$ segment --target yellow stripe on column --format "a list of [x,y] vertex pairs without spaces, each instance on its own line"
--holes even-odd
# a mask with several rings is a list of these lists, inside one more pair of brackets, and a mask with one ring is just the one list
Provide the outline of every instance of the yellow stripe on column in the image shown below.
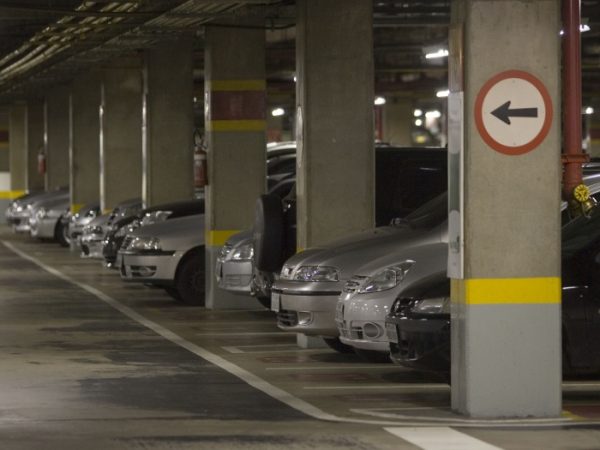
[[209,122],[208,121],[207,131],[226,131],[228,132],[233,131],[266,131],[266,120],[214,120]]
[[487,279],[467,279],[463,280],[451,279],[452,289],[452,299],[456,302],[472,305],[497,304],[557,304],[561,302],[561,277],[541,277],[537,278],[509,278]]
[[206,237],[206,245],[214,247],[223,246],[228,239],[235,234],[239,233],[242,230],[208,230]]
[[22,190],[15,190],[11,191],[0,191],[0,199],[7,199],[12,200],[26,194],[26,191]]
[[210,90],[213,91],[257,91],[266,90],[266,84],[265,80],[240,79],[238,80],[214,80],[209,82]]
[[70,210],[72,214],[77,214],[81,209],[84,205],[85,204],[72,204]]

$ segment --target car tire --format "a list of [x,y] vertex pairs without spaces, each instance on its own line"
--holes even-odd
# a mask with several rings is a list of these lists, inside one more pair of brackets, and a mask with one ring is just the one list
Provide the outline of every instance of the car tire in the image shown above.
[[194,250],[183,258],[178,267],[175,282],[175,287],[181,298],[184,303],[193,306],[205,306],[205,259],[203,250]]
[[60,218],[56,226],[55,233],[55,238],[62,247],[70,247],[71,240],[68,234],[69,232],[69,228],[68,224],[64,224]]
[[384,353],[370,350],[358,349],[355,348],[354,351],[357,355],[367,362],[379,364],[388,363],[392,363],[390,358],[389,353]]
[[323,338],[323,340],[327,346],[339,353],[345,354],[349,354],[354,353],[354,348],[341,342],[338,338]]
[[281,199],[274,195],[267,194],[260,197],[257,201],[255,211],[255,219],[253,232],[255,265],[259,270],[267,272],[276,272],[280,270],[283,261],[284,239],[284,222],[283,207]]

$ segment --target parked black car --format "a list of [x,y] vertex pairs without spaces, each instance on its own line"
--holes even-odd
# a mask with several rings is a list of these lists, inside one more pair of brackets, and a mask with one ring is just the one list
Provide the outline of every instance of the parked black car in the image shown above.
[[[569,375],[598,372],[600,368],[600,317],[598,310],[600,303],[600,207],[595,207],[589,217],[581,216],[565,224],[562,229],[562,317],[563,373]],[[390,344],[391,356],[395,363],[420,370],[434,372],[448,379],[450,371],[450,314],[449,310],[450,284],[448,280],[437,280],[413,296],[405,295],[395,301],[386,320],[386,328]]]
[[[445,148],[401,147],[379,144],[376,148],[376,165],[375,192],[376,226],[388,225],[393,219],[402,218],[429,200],[447,190],[447,152]],[[270,288],[275,276],[280,271],[285,260],[296,253],[296,204],[295,189],[283,199],[273,195],[264,195],[259,198],[256,205],[254,229],[254,263],[255,271],[253,291],[254,295],[268,303],[270,296]]]

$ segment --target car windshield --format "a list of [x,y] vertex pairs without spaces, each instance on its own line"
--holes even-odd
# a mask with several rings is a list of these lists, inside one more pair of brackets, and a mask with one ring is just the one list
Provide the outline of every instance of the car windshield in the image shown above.
[[394,220],[394,223],[398,225],[407,225],[414,229],[429,229],[442,223],[447,219],[448,213],[448,204],[447,193],[445,192],[427,202],[402,219]]

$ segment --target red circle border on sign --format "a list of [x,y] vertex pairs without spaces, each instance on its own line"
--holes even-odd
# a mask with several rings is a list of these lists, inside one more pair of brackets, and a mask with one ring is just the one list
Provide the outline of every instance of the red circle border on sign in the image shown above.
[[[485,143],[498,152],[508,155],[515,156],[527,153],[538,147],[547,135],[552,124],[553,110],[551,99],[549,93],[544,85],[538,78],[527,72],[518,70],[509,70],[496,75],[487,81],[480,90],[476,98],[474,109],[475,122],[478,130]],[[482,109],[484,99],[492,87],[499,82],[509,78],[518,78],[526,80],[535,86],[541,94],[545,107],[545,115],[544,122],[540,131],[533,140],[526,144],[514,147],[507,146],[496,141],[487,131],[483,123],[483,113]]]

